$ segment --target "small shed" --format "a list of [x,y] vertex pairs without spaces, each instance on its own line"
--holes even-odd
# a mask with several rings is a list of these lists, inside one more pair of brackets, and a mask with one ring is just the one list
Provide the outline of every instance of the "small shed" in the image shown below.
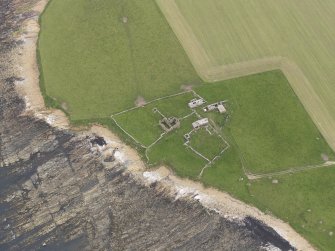
[[189,108],[193,109],[194,108],[198,107],[202,105],[206,102],[205,100],[201,98],[198,99],[194,98],[196,99],[192,99],[188,104]]
[[227,113],[226,112],[226,111],[225,107],[221,104],[220,105],[219,104],[217,108],[218,110],[221,114]]
[[198,120],[192,123],[192,125],[193,129],[197,129],[201,127],[207,126],[209,123],[209,122],[208,118],[204,118],[199,120]]
[[204,112],[208,112],[212,111],[217,110],[221,113],[225,113],[226,111],[225,107],[224,106],[225,101],[221,101],[219,102],[218,102],[208,105],[205,107],[203,109]]
[[212,104],[210,105],[209,105],[203,108],[204,113],[205,112],[212,111],[216,109],[217,109],[217,104]]

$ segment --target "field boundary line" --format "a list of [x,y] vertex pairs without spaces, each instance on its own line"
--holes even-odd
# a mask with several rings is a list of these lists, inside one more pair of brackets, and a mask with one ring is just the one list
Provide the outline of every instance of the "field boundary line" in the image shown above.
[[216,82],[245,76],[264,72],[274,70],[281,69],[281,65],[286,58],[279,56],[275,57],[266,57],[258,59],[246,61],[243,61],[236,63],[231,64],[214,66],[208,67],[206,71],[204,71],[202,76],[206,82]]
[[151,148],[152,147],[160,141],[167,133],[168,132],[163,132],[165,133],[162,133],[158,139],[157,139],[151,144],[147,147],[145,151],[145,155],[147,159],[147,163],[148,165],[150,160],[149,157],[147,153]]
[[[149,149],[151,148],[163,138],[168,132],[164,132],[152,143],[148,146],[146,146],[141,143],[117,122],[115,118],[116,116],[124,114],[136,109],[138,109],[146,106],[155,102],[174,97],[183,95],[188,93],[192,93],[193,95],[198,97],[201,98],[201,96],[197,94],[194,90],[188,90],[190,91],[185,91],[165,96],[154,99],[146,103],[142,106],[136,106],[122,111],[111,115],[110,117],[119,128],[129,137],[139,145],[143,148],[145,149],[145,155],[147,159],[147,164],[149,164],[150,158],[149,160],[148,153],[147,155]],[[193,109],[192,112],[188,114],[181,118],[177,118],[181,121],[191,116],[196,113]],[[166,116],[156,108],[158,113],[161,117],[166,118]],[[196,150],[192,149],[192,150],[203,158],[209,161],[209,159],[202,155],[197,153]]]
[[302,71],[298,65],[288,59],[282,61],[281,69],[290,84],[290,85],[304,107],[308,114],[327,142],[334,152],[335,150],[335,118],[331,115],[329,111],[320,97],[315,91],[312,85]]
[[187,119],[189,117],[190,117],[196,113],[193,111],[189,114],[188,114],[185,116],[181,118],[178,119],[181,121]]
[[209,82],[215,82],[252,74],[278,69],[280,67],[283,57],[279,56],[275,57],[267,57],[259,59],[231,64],[214,66],[210,57],[193,31],[191,27],[180,10],[175,0],[156,0],[157,3],[171,27],[190,59],[197,72],[204,81]]
[[168,132],[163,132],[165,133],[162,133],[158,139],[157,139],[151,144],[147,147],[147,149],[151,148],[153,146],[164,137],[167,133]]
[[212,163],[214,163],[217,159],[221,158],[226,150],[230,148],[230,146],[228,145],[218,154],[220,155],[215,156],[212,160],[203,167],[198,177],[199,178],[201,178],[203,174],[203,173],[205,170],[206,169],[212,165]]
[[296,63],[285,57],[280,56],[270,57],[266,57],[249,61],[243,61],[234,64],[220,65],[215,65],[211,62],[210,57],[194,33],[193,30],[181,12],[175,0],[155,0],[165,16],[170,26],[185,50],[197,72],[204,81],[209,82],[215,82],[240,77],[272,70],[281,70],[289,82],[292,88],[307,112],[333,151],[335,151],[335,117],[331,115],[324,102],[315,91],[314,88],[301,69]]
[[258,179],[271,177],[280,176],[288,174],[291,174],[304,172],[310,170],[316,169],[324,167],[328,167],[335,166],[335,161],[328,161],[326,162],[321,164],[304,166],[302,167],[298,167],[290,168],[286,170],[270,173],[261,174],[253,173],[250,172],[245,174],[248,178],[250,180],[254,180]]
[[[218,136],[219,137],[220,137],[222,141],[224,141],[227,146],[230,147],[230,146],[229,142],[224,139],[224,138],[213,125],[210,124],[210,126]],[[210,122],[215,125],[215,122],[211,119],[210,118]]]
[[137,140],[123,128],[122,128],[114,118],[113,115],[111,118],[118,127],[128,136],[132,139],[143,148],[145,149],[148,148]]
[[180,10],[175,0],[156,0],[157,4],[167,20],[172,30],[173,30],[185,51],[188,56],[191,60],[196,70],[200,76],[203,76],[204,69],[208,69],[211,64],[211,60],[208,54],[204,49],[186,20]]
[[[208,127],[209,127],[213,130],[217,137],[221,139],[225,144],[226,146],[215,156],[211,160],[206,157],[202,154],[194,149],[189,143],[190,142],[189,140],[183,144],[188,148],[189,148],[195,153],[207,161],[209,162],[201,169],[200,173],[198,176],[199,180],[201,178],[205,169],[211,166],[217,159],[221,158],[226,150],[230,148],[230,145],[218,131],[215,127],[210,124],[204,129],[211,135],[212,135],[209,130]],[[200,114],[199,114],[194,110],[192,114],[195,114],[199,116],[199,118],[202,118]],[[192,129],[188,134],[190,135],[196,131],[196,130]],[[215,124],[211,119],[210,122]]]
[[191,91],[192,93],[199,98],[205,100],[203,101],[207,102],[203,97],[199,95],[196,91],[192,90]]
[[190,149],[199,156],[209,162],[210,162],[210,160],[202,154],[194,149],[193,147],[187,144],[185,144],[187,149],[188,147]]
[[166,116],[157,108],[153,108],[157,111],[154,112],[157,112],[162,118],[166,118]]
[[191,89],[190,91],[186,91],[173,94],[157,98],[145,103],[143,106],[136,106],[119,112],[112,114],[111,117],[117,116],[131,111],[137,109],[144,107],[148,105],[157,101],[164,100],[162,99],[167,99],[169,98],[178,96],[189,93],[194,93]]
[[145,105],[151,104],[151,103],[162,100],[167,99],[169,98],[178,96],[182,95],[193,92],[191,91],[183,91],[185,92],[181,92],[165,96],[157,98],[146,103]]

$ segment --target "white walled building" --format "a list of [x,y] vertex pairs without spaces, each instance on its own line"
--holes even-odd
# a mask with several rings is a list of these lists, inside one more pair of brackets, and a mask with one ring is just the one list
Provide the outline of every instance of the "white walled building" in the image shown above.
[[209,122],[208,118],[204,118],[199,120],[198,120],[192,123],[192,125],[193,129],[197,129],[201,127],[207,126],[209,123]]
[[190,108],[192,109],[202,105],[206,102],[204,99],[200,98],[201,99],[192,99],[188,104],[189,108]]

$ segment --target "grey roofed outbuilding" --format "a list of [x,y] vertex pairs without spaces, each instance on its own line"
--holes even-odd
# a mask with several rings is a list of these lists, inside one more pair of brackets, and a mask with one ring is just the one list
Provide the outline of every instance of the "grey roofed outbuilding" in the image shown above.
[[192,109],[202,105],[206,102],[205,100],[201,98],[198,99],[194,98],[196,99],[192,99],[188,104],[189,108],[190,108]]
[[209,122],[208,118],[204,118],[199,120],[198,120],[192,123],[192,127],[195,129],[205,126],[209,124]]

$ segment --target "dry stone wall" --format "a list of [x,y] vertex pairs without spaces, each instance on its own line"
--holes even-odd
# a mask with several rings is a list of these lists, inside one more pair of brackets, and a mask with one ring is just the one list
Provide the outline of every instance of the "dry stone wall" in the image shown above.
[[207,209],[191,198],[176,199],[167,188],[157,183],[148,186],[124,167],[116,163],[103,164],[99,151],[92,149],[93,136],[54,128],[45,122],[36,118],[25,109],[25,101],[16,93],[15,84],[24,80],[17,72],[18,67],[16,58],[19,54],[19,49],[22,44],[18,34],[23,21],[30,18],[37,18],[37,13],[29,11],[35,0],[0,0],[0,250],[260,250],[268,241],[284,250],[290,249],[289,245],[270,229],[252,219],[247,219],[243,222],[232,222]]

